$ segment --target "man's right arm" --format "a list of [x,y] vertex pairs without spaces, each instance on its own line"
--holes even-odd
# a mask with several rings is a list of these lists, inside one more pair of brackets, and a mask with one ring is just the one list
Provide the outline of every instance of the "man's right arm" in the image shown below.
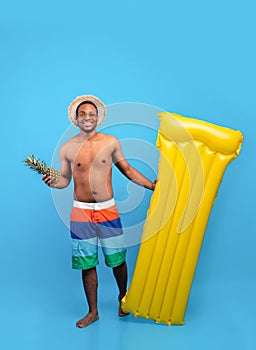
[[61,147],[60,153],[61,167],[60,171],[60,175],[56,180],[54,177],[45,175],[41,178],[49,187],[54,188],[60,189],[64,188],[68,186],[71,180],[72,174],[70,161],[67,158],[66,153],[66,149],[65,145]]

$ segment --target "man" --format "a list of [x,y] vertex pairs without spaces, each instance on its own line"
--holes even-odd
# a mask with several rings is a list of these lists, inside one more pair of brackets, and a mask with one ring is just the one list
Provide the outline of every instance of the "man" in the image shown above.
[[77,327],[84,328],[99,318],[97,304],[97,290],[98,284],[96,268],[98,261],[98,245],[101,244],[107,266],[112,267],[119,291],[119,316],[126,316],[121,307],[121,301],[126,292],[127,282],[126,250],[124,246],[121,223],[113,197],[112,180],[112,168],[113,164],[130,180],[150,190],[154,190],[156,181],[152,182],[145,177],[128,163],[123,154],[119,141],[115,137],[96,131],[96,127],[102,123],[105,118],[106,112],[105,104],[96,97],[88,95],[78,97],[69,105],[69,118],[81,131],[61,147],[60,154],[61,164],[60,175],[58,179],[45,175],[42,179],[49,187],[61,189],[69,185],[72,175],[74,182],[74,205],[72,209],[70,226],[72,242],[72,267],[82,270],[82,280],[89,308],[88,314],[76,323]]

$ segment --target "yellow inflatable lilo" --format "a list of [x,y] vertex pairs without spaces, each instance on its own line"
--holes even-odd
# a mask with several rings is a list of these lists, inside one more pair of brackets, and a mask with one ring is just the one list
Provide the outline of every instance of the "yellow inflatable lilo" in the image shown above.
[[131,312],[137,317],[142,317],[166,324],[184,324],[184,317],[194,274],[210,212],[227,165],[238,156],[243,139],[241,132],[208,123],[176,114],[164,112],[159,114],[160,120],[160,127],[158,131],[157,145],[160,155],[158,169],[158,182],[152,196],[144,227],[138,256],[130,287],[122,302],[122,308],[124,312]]

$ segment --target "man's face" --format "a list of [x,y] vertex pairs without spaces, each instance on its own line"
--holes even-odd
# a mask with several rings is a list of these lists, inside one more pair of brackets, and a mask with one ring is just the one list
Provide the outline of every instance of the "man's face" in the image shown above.
[[98,119],[97,112],[96,108],[93,105],[89,104],[84,104],[79,107],[76,119],[77,119],[78,123],[78,127],[82,130],[86,132],[90,132],[96,129]]

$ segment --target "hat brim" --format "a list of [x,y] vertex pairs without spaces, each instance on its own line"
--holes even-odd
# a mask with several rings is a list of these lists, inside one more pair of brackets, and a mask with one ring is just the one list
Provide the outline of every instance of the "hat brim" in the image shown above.
[[76,126],[78,126],[77,120],[76,117],[76,111],[78,106],[83,102],[91,102],[95,104],[97,108],[98,112],[98,119],[97,126],[101,124],[102,124],[105,119],[106,115],[106,107],[104,103],[98,98],[94,96],[90,95],[82,95],[84,96],[79,96],[71,102],[71,103],[68,108],[68,115],[71,122]]

